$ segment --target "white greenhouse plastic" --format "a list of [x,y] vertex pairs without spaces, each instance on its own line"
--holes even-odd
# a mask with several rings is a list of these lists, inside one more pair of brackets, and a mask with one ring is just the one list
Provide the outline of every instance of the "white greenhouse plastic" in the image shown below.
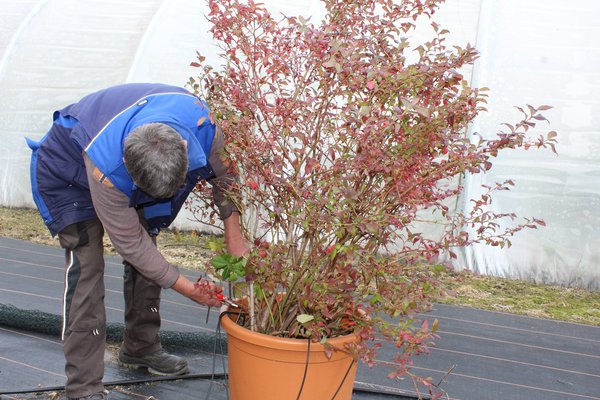
[[[600,290],[600,98],[597,93],[600,89],[600,2],[593,0],[572,0],[566,6],[564,0],[447,0],[435,19],[451,31],[452,42],[459,44],[473,43],[482,54],[473,71],[464,71],[475,86],[490,88],[489,112],[479,118],[471,131],[490,137],[498,131],[502,122],[515,122],[520,116],[513,106],[550,104],[556,108],[544,113],[551,121],[550,126],[541,124],[538,133],[555,130],[559,133],[558,157],[547,151],[512,152],[498,159],[495,167],[486,175],[471,177],[464,182],[469,198],[477,196],[480,186],[511,178],[518,186],[496,197],[494,212],[516,211],[519,215],[543,218],[547,228],[522,232],[513,238],[513,248],[501,250],[476,245],[460,255],[458,265],[484,273]],[[48,128],[54,110],[75,101],[91,91],[122,82],[162,82],[183,86],[197,71],[189,66],[198,50],[214,65],[219,63],[204,15],[208,8],[203,0],[0,0],[0,206],[34,207],[29,184],[29,152],[23,136],[40,139]],[[319,17],[321,9],[317,0],[264,1],[273,12]],[[184,212],[174,223],[179,228],[196,227]],[[418,41],[426,29],[419,29],[412,42]],[[466,201],[458,207],[468,208],[470,202]]]

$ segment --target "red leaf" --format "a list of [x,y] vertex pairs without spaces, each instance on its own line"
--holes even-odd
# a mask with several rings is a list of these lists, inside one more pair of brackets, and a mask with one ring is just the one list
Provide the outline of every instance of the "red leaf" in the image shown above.
[[254,181],[251,180],[246,182],[246,185],[252,189],[253,190],[257,190],[258,186],[258,183]]

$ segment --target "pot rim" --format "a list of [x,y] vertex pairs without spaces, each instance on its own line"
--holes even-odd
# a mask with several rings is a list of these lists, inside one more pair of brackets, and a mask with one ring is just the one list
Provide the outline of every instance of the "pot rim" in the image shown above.
[[[251,342],[257,345],[267,347],[285,348],[291,350],[306,352],[308,339],[299,339],[279,337],[252,331],[239,325],[226,315],[223,315],[220,319],[221,325],[227,334],[244,341]],[[353,333],[346,335],[331,338],[327,338],[327,342],[336,348],[343,349],[345,344],[359,341],[359,337]],[[311,352],[324,351],[324,345],[320,343],[311,342]],[[220,310],[221,314],[229,310],[229,306],[223,305]]]

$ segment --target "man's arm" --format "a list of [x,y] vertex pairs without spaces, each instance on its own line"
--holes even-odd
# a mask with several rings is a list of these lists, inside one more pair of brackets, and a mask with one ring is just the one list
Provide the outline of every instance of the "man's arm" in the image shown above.
[[233,212],[238,212],[238,226],[239,224],[239,211],[231,200],[228,195],[237,182],[238,177],[229,170],[224,159],[224,138],[220,127],[217,125],[211,148],[211,151],[208,160],[212,168],[215,173],[216,177],[208,181],[212,187],[212,192],[215,204],[218,208],[221,219],[224,221],[230,217]]
[[227,197],[227,193],[231,191],[234,185],[237,181],[237,177],[229,172],[223,158],[224,138],[221,129],[217,126],[213,141],[209,161],[217,177],[210,181],[213,188],[213,197],[224,225],[226,247],[228,252],[235,256],[241,257],[248,253],[249,246],[243,235],[240,222],[240,213],[231,200]]
[[249,251],[247,242],[243,236],[240,223],[240,216],[238,212],[234,211],[224,220],[225,242],[228,253],[239,257],[246,255]]
[[215,298],[214,287],[200,288],[184,277],[174,265],[170,264],[158,250],[146,230],[140,222],[137,212],[134,208],[129,207],[129,198],[105,180],[101,184],[93,173],[95,166],[88,156],[84,155],[87,175],[94,208],[117,252],[130,263],[146,278],[165,288],[172,288],[192,300],[202,304],[217,306],[221,303]]

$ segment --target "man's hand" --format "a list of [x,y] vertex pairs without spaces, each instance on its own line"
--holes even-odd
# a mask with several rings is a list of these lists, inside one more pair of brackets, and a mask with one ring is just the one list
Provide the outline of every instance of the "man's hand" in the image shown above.
[[171,288],[194,301],[202,305],[213,307],[220,307],[222,303],[218,298],[217,295],[222,292],[223,288],[211,282],[205,281],[195,284],[182,275],[180,275],[176,282]]
[[193,297],[189,297],[193,300],[203,305],[219,307],[222,305],[221,299],[223,297],[218,295],[223,292],[223,287],[215,284],[207,280],[200,280],[194,285],[195,291]]

